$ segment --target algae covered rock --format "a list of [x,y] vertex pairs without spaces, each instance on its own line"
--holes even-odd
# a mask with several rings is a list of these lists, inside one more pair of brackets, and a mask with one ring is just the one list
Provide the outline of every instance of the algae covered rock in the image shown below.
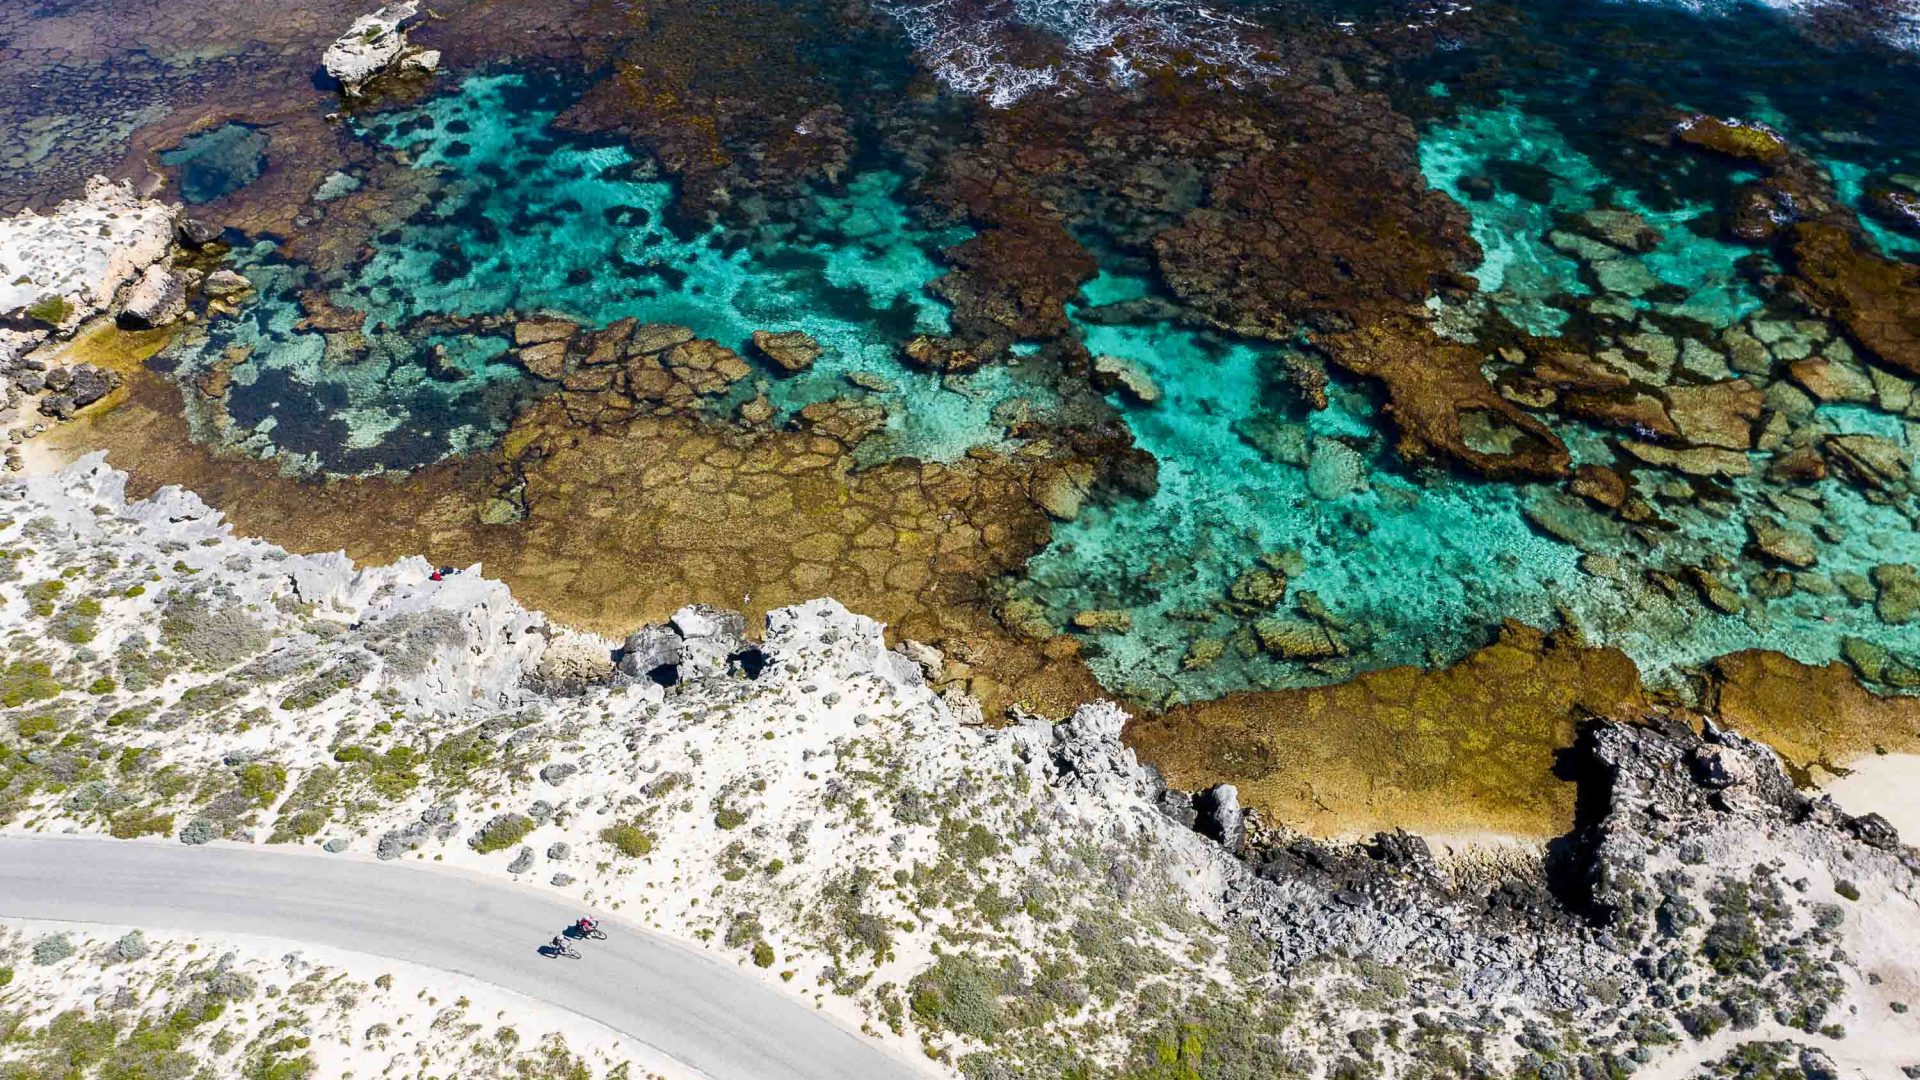
[[1114,609],[1093,609],[1077,612],[1072,618],[1072,625],[1079,630],[1096,633],[1125,633],[1132,629],[1132,617],[1127,611]]
[[1738,160],[1769,166],[1785,165],[1789,157],[1789,148],[1784,138],[1771,128],[1761,123],[1697,114],[1682,121],[1673,128],[1676,141]]
[[755,349],[789,375],[809,370],[822,354],[822,348],[811,335],[798,330],[779,332],[760,330],[753,332],[752,341]]
[[1920,573],[1914,566],[1903,564],[1883,564],[1874,568],[1871,576],[1877,591],[1875,602],[1876,615],[1883,622],[1897,625],[1912,622],[1920,612]]
[[1258,621],[1254,626],[1254,633],[1262,649],[1276,658],[1291,661],[1308,661],[1330,659],[1344,654],[1345,648],[1327,628],[1315,622],[1295,617],[1275,617]]
[[1812,534],[1803,529],[1783,523],[1775,519],[1763,516],[1750,519],[1748,525],[1755,549],[1764,556],[1774,561],[1796,569],[1804,569],[1815,565],[1818,560],[1817,542]]

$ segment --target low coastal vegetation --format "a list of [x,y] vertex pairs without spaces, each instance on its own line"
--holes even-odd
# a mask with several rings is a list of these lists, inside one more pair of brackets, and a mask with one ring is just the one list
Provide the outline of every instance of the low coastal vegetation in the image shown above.
[[[1038,1076],[1107,1079],[1622,1076],[1665,1055],[1707,1055],[1700,1040],[1763,1034],[1789,1056],[1846,1053],[1899,1022],[1899,959],[1871,943],[1911,921],[1889,905],[1913,873],[1877,826],[1798,797],[1770,753],[1734,737],[1601,725],[1579,752],[1607,820],[1568,839],[1577,868],[1551,878],[1539,859],[1443,867],[1412,837],[1327,845],[1262,826],[1223,796],[1169,792],[1117,739],[1125,715],[1108,704],[990,731],[928,684],[936,650],[889,651],[877,626],[827,600],[774,612],[760,642],[722,612],[689,608],[662,629],[679,657],[674,680],[617,674],[612,644],[554,629],[478,577],[431,581],[422,561],[366,570],[236,539],[184,495],[163,514],[131,514],[112,471],[89,465],[60,482],[32,481],[1,508],[0,545],[15,553],[0,599],[18,629],[0,641],[17,701],[0,716],[0,811],[8,828],[308,846],[508,875],[723,954],[869,1034],[977,1080]],[[87,1040],[86,1054],[203,1053],[206,1008],[185,997],[147,1015],[21,1018],[5,1060],[51,1061]],[[233,1034],[230,1073],[295,1077],[313,1051],[267,1021]],[[2,958],[18,973],[69,962],[79,940],[50,934]],[[90,640],[43,633],[45,622],[82,603]],[[1715,1050],[1716,1069],[1750,1067]]]

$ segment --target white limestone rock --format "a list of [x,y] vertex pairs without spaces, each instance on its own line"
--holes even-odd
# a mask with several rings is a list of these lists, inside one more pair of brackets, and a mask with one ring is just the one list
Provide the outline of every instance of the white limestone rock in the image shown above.
[[172,325],[187,311],[185,281],[165,263],[156,263],[147,267],[127,295],[120,317],[124,324],[139,329],[152,329]]
[[63,202],[48,215],[26,210],[0,222],[0,318],[31,317],[58,330],[68,330],[111,307],[120,291],[171,254],[178,208],[158,201],[138,198],[129,183],[113,183],[100,176],[89,180],[84,198]]
[[347,97],[357,96],[368,81],[395,67],[407,67],[430,72],[438,66],[439,55],[437,51],[413,49],[407,38],[406,25],[417,17],[419,7],[418,0],[403,0],[385,6],[356,20],[324,53],[322,63],[327,73],[339,81]]

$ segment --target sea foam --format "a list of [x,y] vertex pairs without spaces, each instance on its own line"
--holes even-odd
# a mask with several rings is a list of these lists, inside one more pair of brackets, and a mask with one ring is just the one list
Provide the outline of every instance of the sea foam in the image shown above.
[[900,21],[921,58],[953,91],[981,97],[994,107],[1006,107],[1036,92],[1070,93],[1088,86],[1134,84],[1152,70],[1169,68],[1185,75],[1203,74],[1237,86],[1279,74],[1281,68],[1258,27],[1248,20],[1193,0],[881,0],[881,7]]

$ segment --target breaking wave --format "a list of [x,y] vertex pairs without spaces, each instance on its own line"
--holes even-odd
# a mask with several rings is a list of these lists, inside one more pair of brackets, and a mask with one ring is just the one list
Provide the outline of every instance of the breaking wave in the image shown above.
[[1761,8],[1776,12],[1820,30],[1826,35],[1858,40],[1877,40],[1896,49],[1920,53],[1920,0],[1636,0],[1645,3],[1664,4],[1706,15],[1725,15]]
[[879,7],[900,21],[922,61],[956,92],[979,96],[995,107],[1006,107],[1036,92],[1067,93],[1084,86],[1131,86],[1153,71],[1170,70],[1185,76],[1202,75],[1237,86],[1281,74],[1280,62],[1256,24],[1196,0],[881,0]]

